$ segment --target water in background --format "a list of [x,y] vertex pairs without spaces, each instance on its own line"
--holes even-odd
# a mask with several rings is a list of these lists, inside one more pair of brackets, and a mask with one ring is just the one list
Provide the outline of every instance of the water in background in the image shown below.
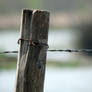
[[[47,68],[46,73],[45,79],[45,83],[44,92],[92,92],[92,68],[73,68],[75,69],[69,68]],[[16,77],[15,73],[16,74],[15,70],[4,70],[0,71],[0,92],[14,92],[15,82],[15,75]]]

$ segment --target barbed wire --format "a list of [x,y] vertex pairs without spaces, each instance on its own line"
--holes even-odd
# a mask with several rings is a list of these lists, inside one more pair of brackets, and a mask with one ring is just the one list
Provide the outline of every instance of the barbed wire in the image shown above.
[[[72,52],[79,53],[92,53],[92,49],[77,49],[79,50],[75,49],[65,49],[67,50],[59,49],[50,49],[46,51],[51,52],[65,52],[74,53]],[[0,52],[0,54],[15,54],[19,52],[17,51],[3,51],[5,52]]]
[[8,54],[18,53],[18,51],[2,51],[4,52],[0,52],[0,54],[7,54],[10,53]]
[[65,49],[67,50],[59,49],[56,50],[52,49],[54,50],[49,50],[47,51],[54,52],[72,52],[70,53],[75,52],[82,52],[87,53],[92,52],[92,49],[78,49],[80,50],[74,49]]

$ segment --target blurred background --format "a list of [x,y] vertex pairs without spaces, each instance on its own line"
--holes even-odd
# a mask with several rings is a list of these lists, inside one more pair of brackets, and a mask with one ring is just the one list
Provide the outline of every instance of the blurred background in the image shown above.
[[[50,11],[50,21],[49,36],[48,43],[50,48],[48,49],[92,49],[92,0],[0,0],[0,52],[3,51],[10,50],[8,51],[14,50],[18,50],[18,48],[17,41],[19,37],[21,14],[23,8],[38,9],[46,10]],[[92,92],[92,86],[91,88],[92,82],[92,53],[74,53],[54,52],[48,52],[47,55],[47,64],[46,68],[45,85],[44,92]],[[4,55],[0,55],[0,92],[13,92],[14,90],[16,78],[16,70],[17,58],[17,54],[2,54]]]

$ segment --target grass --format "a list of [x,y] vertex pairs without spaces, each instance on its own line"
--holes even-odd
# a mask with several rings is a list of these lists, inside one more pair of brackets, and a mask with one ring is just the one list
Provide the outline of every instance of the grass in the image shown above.
[[6,70],[12,69],[16,69],[17,63],[18,62],[0,62],[0,70],[3,69],[8,69]]
[[[48,67],[61,67],[59,68],[66,67],[71,67],[72,68],[77,67],[81,67],[90,66],[90,63],[89,65],[80,61],[71,61],[73,60],[65,62],[63,61],[64,62],[52,61],[48,61],[47,64]],[[91,65],[92,65],[92,64],[91,63]]]
[[[57,62],[59,61],[47,61],[46,65],[48,66],[46,67],[58,67],[62,68],[63,67],[69,67],[73,68],[78,67],[88,66],[92,66],[92,63],[90,62],[85,62],[81,61],[77,60],[79,61],[74,60],[76,61],[70,60],[72,61],[66,61],[68,62],[63,61],[59,62],[61,61]],[[17,58],[15,57],[3,55],[0,55],[0,69],[16,69],[17,63]]]
[[16,57],[13,57],[4,55],[0,55],[0,69],[15,69],[17,65],[17,61]]

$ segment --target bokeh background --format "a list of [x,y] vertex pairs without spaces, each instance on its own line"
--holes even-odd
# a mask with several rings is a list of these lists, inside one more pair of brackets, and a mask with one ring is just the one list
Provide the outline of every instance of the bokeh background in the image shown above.
[[[50,13],[50,21],[49,36],[48,43],[50,48],[48,49],[92,49],[92,0],[0,0],[0,52],[4,51],[8,50],[6,51],[18,50],[18,48],[17,41],[20,36],[19,34],[21,22],[21,13],[23,8],[35,9],[48,10]],[[46,72],[45,81],[44,92],[92,92],[92,86],[91,88],[92,82],[92,53],[74,53],[54,52],[47,52],[47,61]],[[17,54],[4,54],[0,55],[0,92],[10,92],[14,91],[15,84],[16,78]]]

